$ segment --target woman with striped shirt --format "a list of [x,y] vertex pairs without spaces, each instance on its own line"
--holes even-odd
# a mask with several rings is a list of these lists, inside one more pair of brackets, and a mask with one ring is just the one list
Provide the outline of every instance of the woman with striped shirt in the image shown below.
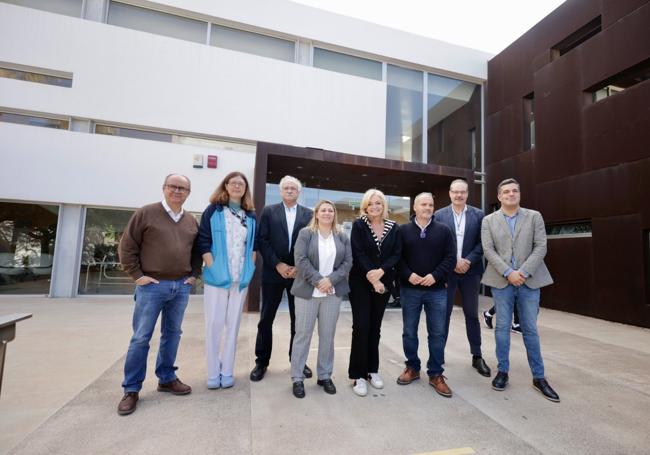
[[360,209],[360,218],[353,223],[351,234],[351,243],[353,263],[349,278],[350,291],[349,296],[353,317],[352,341],[348,377],[353,380],[353,392],[360,396],[365,396],[368,392],[367,384],[379,389],[384,387],[383,381],[378,373],[380,329],[384,313],[395,278],[396,267],[401,255],[401,241],[398,235],[398,224],[388,219],[388,206],[384,194],[376,189],[369,189],[363,196]]

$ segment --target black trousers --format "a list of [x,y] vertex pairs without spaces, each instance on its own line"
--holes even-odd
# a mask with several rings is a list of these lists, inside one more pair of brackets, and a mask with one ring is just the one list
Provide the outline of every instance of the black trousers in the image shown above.
[[478,297],[481,275],[467,275],[452,273],[449,276],[447,286],[447,314],[445,340],[446,341],[448,336],[451,314],[453,309],[456,290],[460,290],[462,301],[462,306],[464,314],[467,338],[469,342],[471,354],[475,356],[481,356],[481,334],[478,316]]
[[284,292],[286,290],[288,298],[291,326],[291,334],[289,346],[289,360],[291,360],[291,352],[295,331],[295,312],[294,297],[290,292],[293,280],[288,283],[262,283],[262,303],[255,348],[256,360],[256,364],[263,366],[268,366],[271,357],[273,340],[272,339],[272,326]]
[[378,372],[379,362],[379,345],[381,324],[390,293],[379,294],[373,291],[372,285],[364,278],[350,277],[349,283],[350,287],[349,298],[352,310],[353,320],[352,341],[348,374],[350,379],[367,378],[368,374]]

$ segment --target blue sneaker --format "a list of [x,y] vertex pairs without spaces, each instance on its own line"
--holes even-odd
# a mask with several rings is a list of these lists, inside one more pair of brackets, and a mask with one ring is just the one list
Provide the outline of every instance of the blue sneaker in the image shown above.
[[222,378],[218,377],[215,379],[208,379],[207,384],[208,389],[218,389],[222,387],[221,383],[221,379]]
[[221,387],[224,388],[228,388],[233,387],[234,383],[234,379],[233,376],[223,376],[222,374],[221,379]]

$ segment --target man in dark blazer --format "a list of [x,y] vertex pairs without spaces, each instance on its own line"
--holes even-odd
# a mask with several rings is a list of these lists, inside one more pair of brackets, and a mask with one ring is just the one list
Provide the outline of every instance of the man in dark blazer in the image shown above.
[[457,289],[460,291],[465,319],[466,331],[472,357],[472,365],[481,375],[489,377],[492,373],[482,357],[481,348],[481,335],[478,314],[478,296],[481,277],[484,270],[482,261],[483,253],[481,242],[481,224],[485,213],[477,208],[467,205],[468,193],[468,185],[465,180],[457,179],[451,183],[449,193],[451,204],[435,212],[435,219],[449,227],[454,235],[457,258],[455,268],[448,276],[447,299],[446,340],[448,335],[450,319]]
[[[262,286],[262,304],[255,349],[256,364],[250,374],[251,381],[259,381],[263,379],[270,360],[272,348],[272,326],[285,289],[288,299],[291,323],[291,335],[289,349],[289,356],[291,360],[291,349],[295,332],[295,313],[294,298],[290,292],[296,273],[294,262],[294,247],[299,231],[308,224],[312,216],[312,210],[296,203],[302,188],[300,181],[291,176],[284,176],[279,183],[282,203],[267,206],[263,209],[260,219],[257,238],[258,247],[263,259]],[[304,375],[308,378],[312,376],[311,370],[305,364]]]

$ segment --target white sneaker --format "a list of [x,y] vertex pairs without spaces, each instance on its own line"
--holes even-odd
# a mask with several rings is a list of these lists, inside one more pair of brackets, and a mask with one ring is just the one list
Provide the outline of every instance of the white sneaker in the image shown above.
[[359,378],[360,379],[356,379],[353,385],[353,392],[359,396],[366,396],[368,392],[366,380]]
[[382,379],[378,373],[371,373],[369,374],[370,378],[370,382],[369,380],[371,386],[377,389],[381,389],[384,387],[384,383]]

